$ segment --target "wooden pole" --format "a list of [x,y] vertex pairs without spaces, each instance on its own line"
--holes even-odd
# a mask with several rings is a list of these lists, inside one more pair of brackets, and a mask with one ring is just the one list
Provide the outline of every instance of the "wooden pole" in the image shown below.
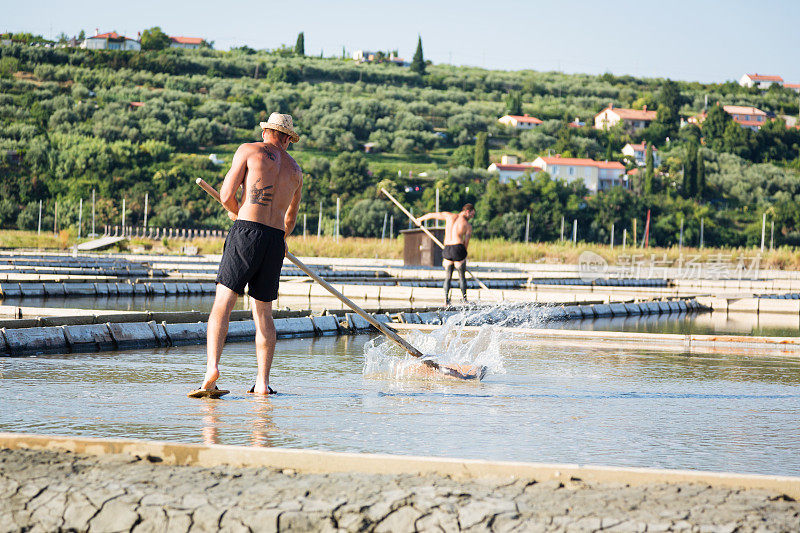
[[79,201],[79,220],[78,235],[78,239],[82,238],[81,237],[82,221],[82,197]]
[[[481,379],[486,371],[486,367],[480,367],[476,373],[464,373],[448,366],[441,365],[430,359],[400,336],[378,321],[354,302],[345,296],[318,275],[287,250],[286,257],[306,274],[358,314],[387,337],[403,348],[406,352],[415,357],[421,359],[424,364],[447,375],[463,379]],[[218,192],[201,178],[197,178],[196,183],[218,201],[221,201]]]
[[526,245],[529,241],[529,237],[530,219],[530,212],[526,213],[526,219],[525,240]]
[[39,207],[39,213],[37,231],[37,237],[39,237],[41,233],[42,212],[42,201],[40,198]]

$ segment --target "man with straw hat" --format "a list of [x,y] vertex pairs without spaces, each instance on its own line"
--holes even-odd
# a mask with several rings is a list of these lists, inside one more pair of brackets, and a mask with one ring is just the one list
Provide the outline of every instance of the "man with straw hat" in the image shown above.
[[[238,148],[220,190],[221,201],[234,223],[227,236],[218,272],[215,301],[209,317],[207,335],[207,367],[203,383],[200,388],[189,393],[190,397],[218,397],[228,392],[218,389],[215,383],[219,377],[218,365],[227,334],[230,315],[239,296],[243,295],[246,284],[251,299],[256,332],[257,378],[250,392],[257,394],[275,393],[269,386],[269,375],[275,347],[276,334],[272,316],[272,301],[277,298],[280,273],[286,250],[285,236],[291,234],[295,225],[301,198],[302,174],[299,166],[286,150],[290,142],[298,142],[299,136],[294,130],[291,115],[272,113],[267,121],[260,123],[263,142],[244,143]],[[243,190],[241,204],[236,197],[240,186]]]

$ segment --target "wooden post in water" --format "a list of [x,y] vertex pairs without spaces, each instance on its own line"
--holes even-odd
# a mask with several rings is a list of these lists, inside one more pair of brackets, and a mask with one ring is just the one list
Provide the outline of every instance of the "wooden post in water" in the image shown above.
[[623,230],[623,234],[622,249],[625,250],[627,242],[627,228],[624,228]]
[[679,247],[679,253],[682,249],[684,233],[684,220],[682,217],[681,222],[680,228]]
[[762,218],[761,244],[760,249],[761,253],[765,252],[764,251],[765,245],[765,234],[766,216],[766,212],[764,212]]
[[93,187],[92,194],[92,237],[96,236],[95,227],[95,190]]
[[81,237],[82,223],[82,197],[79,201],[79,216],[78,235],[78,239],[82,238]]
[[388,214],[389,213],[385,212],[382,226],[381,237],[381,242],[383,242],[385,238],[388,215]]
[[564,228],[565,220],[563,215],[561,218],[560,242],[561,241],[562,243],[564,240]]
[[144,212],[144,220],[143,227],[145,228],[147,227],[148,207],[149,193],[147,192],[145,193]]
[[38,225],[37,228],[37,237],[39,237],[41,233],[42,212],[42,201],[40,198],[39,207]]
[[56,200],[55,204],[54,217],[54,234],[57,234],[57,228],[58,208],[58,203]]
[[394,238],[393,235],[393,215],[390,215],[390,225],[389,238],[390,240]]
[[[703,248],[704,244],[704,218],[701,218],[700,235],[700,248]],[[763,250],[763,242],[762,244],[762,252]]]
[[126,204],[126,200],[127,199],[123,198],[122,208],[121,221],[121,226],[122,236],[126,235],[125,234],[125,216]]
[[633,244],[634,248],[636,246],[637,238],[637,221],[634,217],[633,222]]

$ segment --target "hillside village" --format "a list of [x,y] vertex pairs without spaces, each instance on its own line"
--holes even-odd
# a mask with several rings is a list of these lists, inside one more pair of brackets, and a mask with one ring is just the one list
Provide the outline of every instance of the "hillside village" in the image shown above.
[[[257,139],[256,124],[274,110],[292,113],[302,138],[292,149],[307,176],[305,193],[313,232],[321,219],[325,231],[337,197],[342,201],[344,235],[372,235],[390,207],[374,194],[379,186],[393,187],[418,211],[432,209],[437,188],[448,210],[470,200],[478,206],[477,235],[520,239],[527,212],[541,214],[529,237],[544,240],[557,238],[563,218],[576,220],[583,240],[606,241],[612,224],[621,227],[650,209],[659,211],[652,238],[665,243],[676,242],[683,219],[690,237],[704,224],[707,242],[746,243],[758,238],[754,213],[771,208],[782,242],[800,242],[800,216],[795,215],[800,197],[800,171],[797,87],[777,76],[746,74],[737,82],[710,84],[617,76],[528,71],[510,72],[432,64],[424,60],[421,37],[412,61],[400,58],[396,50],[381,52],[362,50],[329,57],[306,56],[302,32],[296,45],[261,52],[245,46],[222,53],[203,38],[169,35],[156,26],[131,37],[104,31],[51,42],[24,34],[0,34],[0,114],[5,198],[20,198],[0,205],[0,226],[29,228],[39,199],[52,209],[58,200],[64,224],[74,224],[76,204],[94,188],[103,191],[102,216],[109,221],[119,217],[121,194],[143,198],[149,191],[156,224],[224,227],[227,221],[200,199],[191,185],[193,175],[217,182],[237,143]],[[140,199],[127,202],[128,220],[141,220]],[[16,111],[20,108],[31,110],[27,119]],[[40,150],[51,146],[48,158]]]

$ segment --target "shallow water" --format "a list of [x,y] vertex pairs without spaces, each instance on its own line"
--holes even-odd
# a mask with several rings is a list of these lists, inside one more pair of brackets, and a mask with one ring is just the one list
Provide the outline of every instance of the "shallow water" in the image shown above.
[[264,399],[246,395],[255,371],[252,343],[227,344],[223,358],[220,385],[233,391],[222,400],[193,400],[185,395],[202,380],[205,356],[202,345],[151,350],[0,359],[0,384],[4,389],[0,418],[0,431],[5,431],[316,449],[509,460],[678,468],[800,475],[800,361],[775,358],[689,355],[633,350],[602,350],[538,346],[505,338],[501,346],[505,374],[489,374],[482,383],[415,379],[397,380],[364,373],[364,346],[371,336],[278,340],[271,383],[281,394]]

